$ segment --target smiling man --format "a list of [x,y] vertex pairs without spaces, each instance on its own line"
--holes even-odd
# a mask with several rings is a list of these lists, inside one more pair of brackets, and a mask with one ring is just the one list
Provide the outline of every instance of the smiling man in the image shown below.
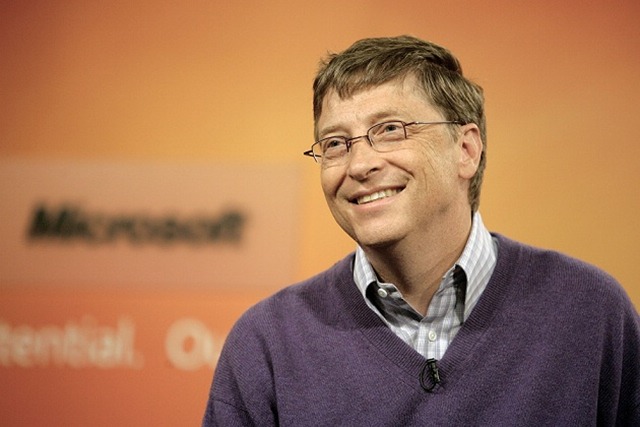
[[[345,99],[333,88],[323,98],[321,112],[316,123],[319,140],[312,151],[321,164],[321,182],[330,209],[338,224],[358,243],[380,279],[396,285],[409,304],[424,315],[428,304],[445,273],[461,255],[471,228],[471,210],[468,198],[470,182],[479,167],[482,151],[482,143],[478,125],[445,119],[437,109],[425,101],[426,95],[415,75],[411,74],[380,84],[368,90],[355,93]],[[364,135],[355,140],[344,135]],[[334,150],[338,157],[333,158]]]
[[334,219],[356,243],[356,251],[314,278],[285,289],[250,309],[235,325],[226,342],[216,370],[203,425],[378,426],[455,425],[637,425],[640,420],[640,324],[638,314],[618,283],[604,272],[567,256],[523,245],[486,229],[477,208],[487,152],[482,89],[464,77],[458,61],[446,48],[411,37],[364,39],[324,62],[314,82],[315,143],[305,154],[318,162],[323,192]]

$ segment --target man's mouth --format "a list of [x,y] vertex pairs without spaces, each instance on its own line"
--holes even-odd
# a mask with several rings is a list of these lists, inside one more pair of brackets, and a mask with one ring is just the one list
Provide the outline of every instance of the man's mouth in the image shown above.
[[373,202],[384,198],[392,196],[399,193],[403,189],[389,189],[383,190],[370,194],[365,195],[357,198],[355,201],[356,204],[360,205]]

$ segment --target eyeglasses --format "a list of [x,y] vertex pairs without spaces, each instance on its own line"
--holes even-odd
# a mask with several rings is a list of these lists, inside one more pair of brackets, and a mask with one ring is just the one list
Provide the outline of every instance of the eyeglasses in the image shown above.
[[311,157],[318,163],[328,166],[334,166],[345,162],[353,144],[360,138],[365,138],[373,149],[378,152],[389,152],[398,149],[401,143],[407,139],[407,127],[415,125],[426,125],[453,124],[462,125],[463,123],[458,121],[414,122],[407,123],[397,120],[395,121],[389,121],[377,124],[371,127],[365,135],[348,138],[344,136],[333,136],[321,139],[317,141],[312,145],[310,150],[305,151],[303,155]]

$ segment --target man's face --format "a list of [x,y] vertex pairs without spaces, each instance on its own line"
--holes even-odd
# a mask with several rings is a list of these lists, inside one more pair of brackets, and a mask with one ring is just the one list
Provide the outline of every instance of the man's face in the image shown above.
[[[448,125],[413,125],[407,128],[407,139],[395,152],[377,153],[364,138],[356,140],[344,164],[321,168],[321,183],[329,208],[339,225],[362,247],[378,247],[396,243],[408,238],[416,242],[434,232],[438,233],[455,222],[451,217],[463,213],[471,215],[467,197],[468,180],[475,172],[474,165],[464,147],[465,127],[460,128],[458,137],[454,137]],[[353,137],[366,134],[370,127],[383,121],[398,120],[405,122],[420,121],[429,122],[446,120],[427,100],[413,76],[358,92],[349,98],[341,99],[334,91],[330,91],[323,100],[322,113],[317,122],[318,137],[339,136]],[[472,126],[471,133],[477,136],[477,129]]]

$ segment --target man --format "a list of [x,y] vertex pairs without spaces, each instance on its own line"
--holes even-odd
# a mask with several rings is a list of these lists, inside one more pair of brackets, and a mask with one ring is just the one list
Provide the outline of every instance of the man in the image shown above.
[[485,161],[485,122],[482,89],[464,77],[458,61],[447,49],[413,37],[363,39],[342,53],[329,56],[314,81],[315,144],[306,153],[320,165],[322,189],[335,220],[358,245],[355,252],[314,278],[285,289],[250,309],[234,326],[223,349],[214,378],[203,425],[316,426],[507,425],[526,426],[640,425],[640,322],[638,314],[616,280],[593,267],[554,252],[536,249],[488,232],[477,209]]

